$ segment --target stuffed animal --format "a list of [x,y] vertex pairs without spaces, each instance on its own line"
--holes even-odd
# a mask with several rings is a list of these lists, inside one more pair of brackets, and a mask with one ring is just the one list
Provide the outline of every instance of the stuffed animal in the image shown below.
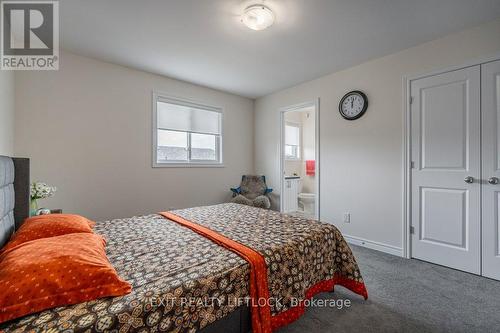
[[231,188],[233,195],[232,202],[262,208],[268,209],[271,207],[271,203],[268,194],[272,192],[272,189],[267,187],[265,179],[265,176],[251,175],[243,175],[240,186],[237,188]]

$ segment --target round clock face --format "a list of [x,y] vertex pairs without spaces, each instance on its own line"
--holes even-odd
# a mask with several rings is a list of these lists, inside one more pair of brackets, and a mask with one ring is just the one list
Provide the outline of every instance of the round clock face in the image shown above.
[[368,106],[368,100],[365,94],[360,91],[351,91],[344,96],[340,102],[339,107],[340,114],[347,120],[352,120],[360,118],[364,113]]

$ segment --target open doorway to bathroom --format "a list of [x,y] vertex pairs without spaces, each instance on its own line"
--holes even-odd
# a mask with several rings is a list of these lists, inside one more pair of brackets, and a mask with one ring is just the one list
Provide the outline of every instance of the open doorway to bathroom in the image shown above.
[[281,178],[280,209],[282,213],[296,214],[312,218],[319,218],[319,112],[319,101],[313,101],[291,106],[281,109],[280,116],[281,139],[280,148],[280,174]]

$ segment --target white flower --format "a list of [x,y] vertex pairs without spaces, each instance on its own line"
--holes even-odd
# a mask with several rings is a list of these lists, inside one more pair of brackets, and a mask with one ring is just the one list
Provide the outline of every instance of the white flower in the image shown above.
[[33,182],[30,187],[30,191],[31,199],[43,199],[48,198],[53,196],[57,190],[57,188],[56,187],[52,187],[42,182]]

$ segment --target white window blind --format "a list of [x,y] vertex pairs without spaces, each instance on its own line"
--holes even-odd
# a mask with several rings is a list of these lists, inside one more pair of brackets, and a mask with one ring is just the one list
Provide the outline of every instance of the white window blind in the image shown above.
[[300,144],[300,129],[298,125],[287,124],[285,127],[285,144],[290,145],[299,146]]
[[285,158],[287,159],[296,160],[300,159],[300,125],[291,123],[286,123],[285,126]]
[[212,111],[203,109],[195,108],[187,106],[168,103],[159,99],[157,103],[158,128],[168,130],[191,132],[195,133],[220,135],[221,133],[220,127],[221,113],[216,111]]

